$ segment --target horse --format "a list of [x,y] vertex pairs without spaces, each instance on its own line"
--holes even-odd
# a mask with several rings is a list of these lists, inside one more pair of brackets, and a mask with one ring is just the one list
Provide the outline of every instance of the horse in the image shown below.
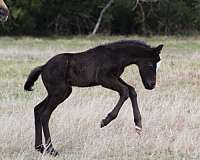
[[0,0],[0,21],[3,22],[7,21],[9,13],[9,11],[7,6],[4,1],[5,0]]
[[[125,67],[135,63],[138,66],[140,75],[144,86],[146,89],[151,90],[155,88],[156,82],[156,69],[160,60],[160,54],[164,44],[161,44],[156,47],[152,47],[143,42],[134,40],[124,40],[105,44],[77,53],[62,53],[57,55],[52,58],[45,64],[37,67],[31,71],[24,85],[24,90],[29,91],[33,91],[32,87],[40,74],[43,82],[48,94],[46,98],[34,108],[35,126],[35,149],[42,153],[47,153],[54,156],[59,155],[52,145],[48,123],[51,115],[57,106],[70,96],[73,86],[80,87],[90,87],[99,85],[105,88],[118,92],[120,97],[115,107],[101,122],[100,128],[107,126],[110,122],[116,118],[124,102],[129,98],[130,98],[132,105],[135,127],[136,131],[140,134],[142,130],[141,116],[137,101],[137,94],[134,88],[128,84],[120,77],[124,71]],[[45,140],[45,144],[42,143],[42,129],[43,131]]]

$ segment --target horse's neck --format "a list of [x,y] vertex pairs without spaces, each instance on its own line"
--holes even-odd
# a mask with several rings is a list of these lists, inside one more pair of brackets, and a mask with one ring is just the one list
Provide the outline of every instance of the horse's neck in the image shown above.
[[133,49],[128,48],[124,48],[124,49],[125,50],[121,51],[120,56],[119,58],[122,59],[123,66],[127,66],[133,64],[139,64],[137,63],[143,59],[148,58],[152,56],[151,54],[151,50],[149,49],[141,48],[143,49],[139,48],[135,47],[137,48],[131,48]]
[[125,52],[121,53],[119,59],[120,57],[123,66],[125,67],[132,64],[137,64],[137,63],[141,57],[136,53],[132,53],[124,51]]

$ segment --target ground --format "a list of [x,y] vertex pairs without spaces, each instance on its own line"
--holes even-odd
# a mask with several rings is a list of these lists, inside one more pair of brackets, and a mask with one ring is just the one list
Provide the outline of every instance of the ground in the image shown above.
[[34,150],[34,125],[33,108],[37,104],[45,97],[46,93],[40,78],[36,83],[33,92],[24,92],[23,85],[31,69],[46,62],[51,56],[64,52],[73,52],[82,51],[100,44],[121,39],[134,39],[143,40],[153,46],[160,44],[164,44],[164,48],[161,55],[162,62],[159,70],[157,74],[157,84],[156,89],[149,91],[144,89],[136,66],[131,66],[126,69],[122,77],[130,84],[135,87],[138,94],[138,101],[142,116],[143,126],[143,132],[140,136],[135,132],[130,100],[126,101],[118,117],[106,127],[102,129],[100,127],[101,120],[112,110],[118,99],[118,94],[114,92],[101,87],[83,88],[74,88],[70,97],[56,109],[51,118],[50,125],[51,134],[55,148],[60,152],[60,156],[56,158],[58,160],[75,160],[79,159],[84,160],[141,160],[195,159],[200,159],[200,74],[200,37],[139,37],[135,36],[129,37],[124,37],[120,36],[114,37],[97,36],[97,37],[39,38],[21,37],[0,37],[0,44],[0,135],[0,159],[7,160],[23,160],[54,159],[51,157],[41,155]]

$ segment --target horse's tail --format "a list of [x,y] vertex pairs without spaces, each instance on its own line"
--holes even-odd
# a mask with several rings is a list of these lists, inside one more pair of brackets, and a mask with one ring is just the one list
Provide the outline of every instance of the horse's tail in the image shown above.
[[32,87],[34,84],[34,83],[38,78],[42,71],[43,67],[44,66],[41,66],[37,67],[31,71],[26,81],[24,86],[24,90],[28,91],[32,91],[33,90]]

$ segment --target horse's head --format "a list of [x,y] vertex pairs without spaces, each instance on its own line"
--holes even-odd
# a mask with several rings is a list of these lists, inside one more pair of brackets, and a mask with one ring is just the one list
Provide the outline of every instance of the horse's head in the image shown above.
[[9,13],[9,12],[8,8],[3,0],[0,0],[0,22],[3,22],[7,20]]
[[156,82],[156,72],[159,66],[160,61],[160,57],[159,55],[163,47],[163,45],[159,45],[158,47],[152,48],[153,54],[149,56],[141,59],[140,60],[138,63],[138,64],[140,75],[142,79],[143,84],[145,88],[151,90],[155,88]]

